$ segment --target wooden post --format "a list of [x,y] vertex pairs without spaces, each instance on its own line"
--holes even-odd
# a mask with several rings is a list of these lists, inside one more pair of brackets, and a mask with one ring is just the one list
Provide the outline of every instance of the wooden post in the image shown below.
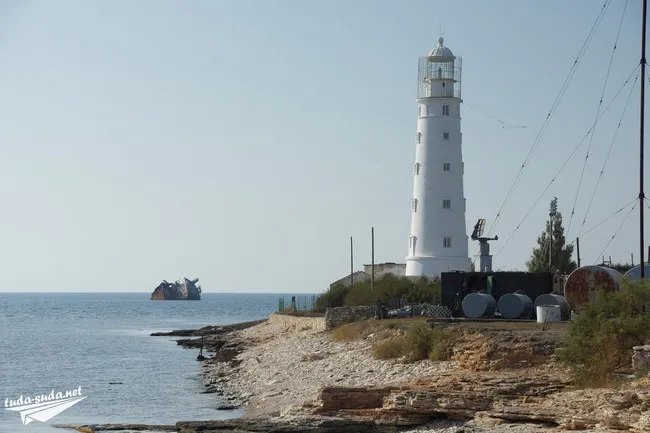
[[553,272],[552,271],[552,260],[553,252],[552,254],[553,248],[553,215],[550,215],[549,237],[549,271]]
[[374,269],[374,227],[371,227],[371,291],[374,291],[374,280],[375,276]]
[[353,239],[354,238],[350,237],[350,287],[352,287],[354,283],[354,279],[353,275],[354,273],[353,254]]

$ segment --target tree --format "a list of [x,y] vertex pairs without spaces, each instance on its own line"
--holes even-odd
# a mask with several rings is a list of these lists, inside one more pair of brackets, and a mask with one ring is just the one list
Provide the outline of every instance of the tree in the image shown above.
[[[554,198],[551,203],[550,219],[546,221],[546,228],[542,234],[537,238],[537,247],[533,249],[530,259],[526,264],[529,272],[557,271],[561,274],[567,275],[577,268],[576,262],[572,260],[572,256],[574,248],[573,244],[566,244],[561,214],[557,209],[557,198]],[[552,268],[549,270],[549,232],[551,228],[551,220],[553,224],[552,250],[553,248],[552,261]]]
[[622,274],[624,274],[635,266],[631,265],[633,264],[625,263],[604,263],[601,265],[616,270]]

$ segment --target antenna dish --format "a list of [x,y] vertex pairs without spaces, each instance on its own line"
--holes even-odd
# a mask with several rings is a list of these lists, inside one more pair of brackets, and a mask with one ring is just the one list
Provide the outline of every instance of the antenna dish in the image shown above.
[[472,240],[478,240],[479,237],[481,237],[484,231],[485,223],[485,219],[479,218],[474,228],[473,232],[471,236]]

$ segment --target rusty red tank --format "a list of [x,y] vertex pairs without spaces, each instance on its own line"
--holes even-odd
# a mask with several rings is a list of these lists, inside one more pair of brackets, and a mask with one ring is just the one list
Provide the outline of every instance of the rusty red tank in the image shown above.
[[579,268],[573,271],[566,280],[564,287],[564,296],[571,309],[575,311],[579,311],[580,307],[594,299],[599,291],[612,292],[617,291],[623,274],[613,269],[602,266],[591,265]]

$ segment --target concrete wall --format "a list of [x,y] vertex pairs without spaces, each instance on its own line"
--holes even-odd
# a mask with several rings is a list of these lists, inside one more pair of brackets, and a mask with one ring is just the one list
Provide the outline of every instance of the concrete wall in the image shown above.
[[375,316],[375,306],[354,306],[352,307],[343,307],[329,308],[326,310],[325,321],[325,329],[330,330],[346,323],[350,323],[372,318]]
[[[397,263],[382,263],[380,264],[375,264],[374,267],[375,280],[379,279],[387,274],[392,274],[396,276],[405,276],[406,264],[404,263],[399,264]],[[364,264],[364,272],[371,276],[372,269],[372,265],[368,264]]]
[[281,314],[269,314],[269,323],[276,323],[280,324],[288,329],[291,329],[299,331],[308,328],[314,331],[325,331],[326,327],[326,319],[323,317],[307,317],[293,316]]

